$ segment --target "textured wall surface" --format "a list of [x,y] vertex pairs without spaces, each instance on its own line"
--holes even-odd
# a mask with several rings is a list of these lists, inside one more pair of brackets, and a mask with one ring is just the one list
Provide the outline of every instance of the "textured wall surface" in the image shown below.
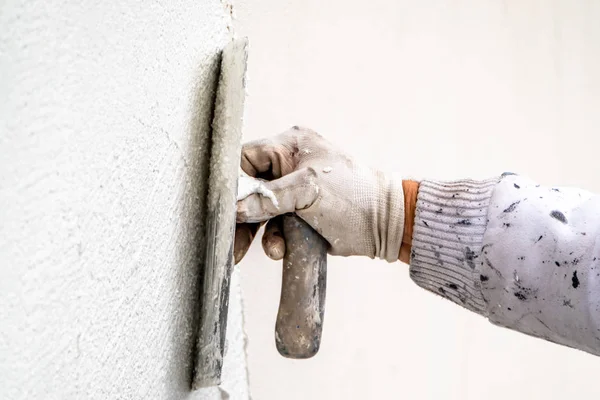
[[207,143],[217,71],[217,53],[231,36],[230,4],[217,0],[146,1],[130,0],[116,2],[7,0],[0,5],[0,289],[0,386],[3,399],[143,399],[222,398],[243,399],[248,397],[238,273],[233,276],[229,334],[223,387],[189,394],[192,367],[193,311],[196,301],[202,235],[201,230]]
[[[241,0],[235,3],[236,31],[251,38],[245,140],[274,134],[296,124],[312,127],[372,165],[410,175],[443,179],[488,177],[510,170],[551,185],[577,185],[600,193],[600,169],[598,159],[600,113],[600,1],[546,1],[328,0]],[[518,399],[599,399],[600,386],[595,383],[600,366],[598,358],[493,326],[485,320],[420,289],[409,280],[407,266],[352,258],[329,258],[327,302],[321,351],[314,359],[294,362],[278,356],[273,337],[280,291],[281,263],[266,260],[258,240],[241,266],[252,393],[259,400],[333,399],[495,400]]]

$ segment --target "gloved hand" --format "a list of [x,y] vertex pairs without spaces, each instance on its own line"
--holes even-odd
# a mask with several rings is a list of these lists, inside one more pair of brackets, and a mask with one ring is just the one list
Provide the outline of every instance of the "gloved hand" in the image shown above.
[[308,129],[294,127],[289,130],[272,138],[250,142],[244,145],[242,150],[241,167],[248,176],[266,179],[254,187],[259,193],[242,193],[246,188],[244,178],[240,178],[240,188],[237,207],[237,221],[234,256],[236,264],[243,258],[260,224],[268,220],[263,239],[263,248],[269,257],[276,260],[283,258],[285,251],[285,240],[282,235],[278,215],[295,212],[328,241],[330,254],[345,256],[357,255],[384,259],[390,262],[398,260],[404,232],[404,204],[403,181],[399,178],[359,164],[316,133]]

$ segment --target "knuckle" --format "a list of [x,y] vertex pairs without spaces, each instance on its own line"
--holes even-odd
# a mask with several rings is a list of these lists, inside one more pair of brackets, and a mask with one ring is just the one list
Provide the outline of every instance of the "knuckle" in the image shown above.
[[318,174],[315,168],[308,166],[310,167],[306,167],[306,173],[304,177],[305,182],[310,183],[312,183],[313,182],[316,177],[317,179]]
[[248,218],[249,216],[247,207],[243,205],[238,203],[236,213],[236,222],[239,223],[244,223],[248,222]]
[[307,138],[305,139],[316,138],[321,138],[321,135],[320,135],[315,131],[307,127],[302,126],[298,125],[295,125],[290,128],[288,132],[289,132],[294,136],[301,138]]

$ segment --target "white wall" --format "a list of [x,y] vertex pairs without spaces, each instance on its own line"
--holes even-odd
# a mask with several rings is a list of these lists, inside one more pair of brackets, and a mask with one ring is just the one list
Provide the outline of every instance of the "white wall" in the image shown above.
[[[486,177],[513,170],[548,184],[576,185],[600,192],[598,153],[600,116],[600,3],[596,1],[464,1],[240,0],[234,7],[238,32],[251,37],[245,140],[275,134],[297,123],[312,127],[356,155],[377,166],[421,177],[441,178]],[[266,260],[258,240],[241,266],[249,349],[250,380],[253,396],[259,400],[328,399],[565,399],[600,398],[600,386],[595,384],[600,362],[598,358],[492,326],[485,320],[420,289],[409,280],[406,266],[362,259],[330,258],[324,336],[320,353],[314,359],[294,362],[280,357],[275,349],[273,334],[280,292],[281,264]]]
[[241,399],[248,398],[238,274],[234,275],[224,387],[189,394],[192,365],[193,318],[201,245],[203,176],[218,53],[231,35],[230,4],[217,0],[193,1],[56,1],[8,0],[0,5],[0,391],[4,399],[141,399],[224,398]]

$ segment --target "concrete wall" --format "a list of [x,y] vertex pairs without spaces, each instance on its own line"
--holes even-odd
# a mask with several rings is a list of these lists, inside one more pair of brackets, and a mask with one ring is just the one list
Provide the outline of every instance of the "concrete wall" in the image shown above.
[[[238,32],[251,37],[246,128],[246,140],[273,134],[296,124],[309,125],[372,165],[421,177],[443,178],[486,177],[509,171],[520,172],[547,184],[577,185],[600,192],[598,153],[600,117],[600,5],[597,1],[498,1],[328,0],[241,0],[234,6]],[[312,360],[293,362],[280,357],[275,348],[273,334],[280,292],[281,264],[266,260],[258,241],[241,267],[249,351],[250,383],[256,400],[330,399],[534,399],[600,399],[600,386],[594,384],[600,365],[598,358],[492,326],[483,319],[418,288],[408,280],[407,266],[359,259],[330,258],[326,314],[321,352]]]
[[7,0],[0,5],[0,251],[0,391],[5,399],[142,399],[222,398],[243,399],[248,398],[238,274],[234,275],[224,386],[190,394],[195,303],[202,237],[201,228],[206,141],[211,117],[218,53],[231,35],[230,4],[217,0],[146,1],[130,0],[116,2]]

